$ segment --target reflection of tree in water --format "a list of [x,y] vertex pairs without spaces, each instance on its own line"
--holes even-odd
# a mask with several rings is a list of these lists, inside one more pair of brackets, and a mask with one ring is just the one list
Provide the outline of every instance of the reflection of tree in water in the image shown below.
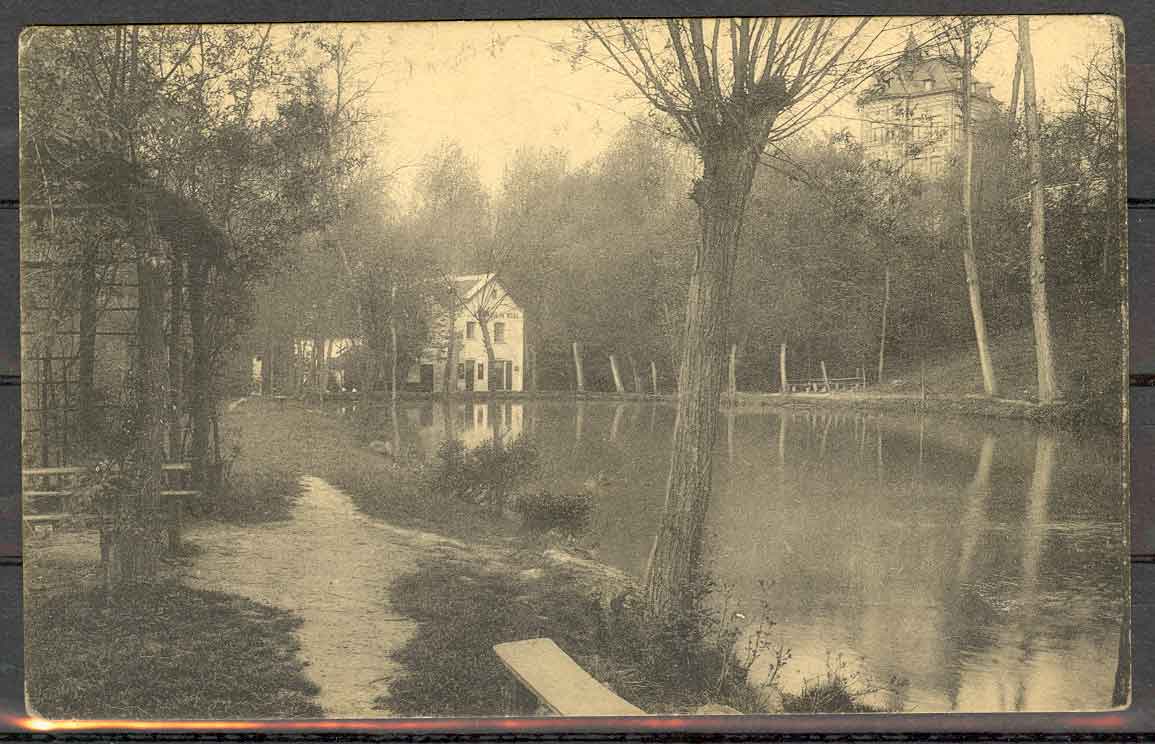
[[[1103,484],[1122,465],[1080,439],[1068,443],[1063,434],[1050,434],[1052,445],[1038,444],[1038,429],[1009,424],[975,427],[929,418],[795,411],[725,415],[718,443],[719,506],[712,521],[723,550],[715,570],[745,598],[747,578],[773,574],[791,620],[781,627],[802,668],[803,637],[819,631],[829,647],[865,656],[864,673],[886,677],[892,672],[911,679],[910,702],[913,709],[996,707],[1028,709],[1067,704],[1080,684],[1109,697],[1117,641],[1116,608],[1124,589],[1110,559],[1120,546],[1101,537],[1120,528],[1118,494]],[[661,506],[668,462],[665,448],[675,412],[662,404],[537,401],[523,404],[525,430],[532,431],[541,454],[542,478],[560,490],[595,487],[598,495],[590,533],[598,558],[628,571],[641,571]],[[475,426],[475,411],[457,399],[452,418],[441,413],[442,402],[427,403],[435,428],[453,420]],[[401,403],[401,438],[411,447],[419,424]],[[484,427],[515,418],[516,402],[508,411],[482,413]],[[376,437],[389,438],[388,407],[380,407]],[[1062,655],[1082,667],[1052,669],[1058,646]]]
[[1014,710],[1021,711],[1027,707],[1027,681],[1035,654],[1034,644],[1037,631],[1039,567],[1046,538],[1048,515],[1048,504],[1051,492],[1051,484],[1055,466],[1055,439],[1047,433],[1040,433],[1037,441],[1034,471],[1028,494],[1027,512],[1023,530],[1022,569],[1020,588],[1020,599],[1015,626],[1016,640],[1014,644],[1019,650]]

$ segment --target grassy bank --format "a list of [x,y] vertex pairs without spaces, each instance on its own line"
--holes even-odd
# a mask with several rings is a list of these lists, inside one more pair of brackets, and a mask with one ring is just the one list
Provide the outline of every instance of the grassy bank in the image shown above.
[[323,712],[312,700],[318,690],[304,676],[293,631],[298,623],[290,614],[234,596],[191,589],[172,581],[133,590],[130,595],[108,598],[100,588],[61,592],[28,602],[26,618],[27,700],[38,715],[54,719],[86,718],[143,719],[250,719],[319,717]]
[[513,681],[492,650],[495,643],[549,637],[602,684],[649,713],[688,713],[709,702],[740,706],[744,712],[761,712],[753,695],[730,679],[718,686],[723,656],[716,645],[678,642],[660,633],[647,633],[639,622],[599,595],[598,583],[588,575],[580,576],[555,564],[523,560],[503,565],[473,561],[423,561],[417,572],[396,582],[391,593],[393,606],[418,621],[418,632],[394,658],[407,672],[390,684],[390,693],[379,701],[383,707],[407,716],[507,716],[503,691]]
[[383,434],[368,436],[356,430],[354,420],[307,408],[296,401],[278,402],[256,398],[247,400],[224,417],[227,436],[237,449],[230,470],[230,489],[215,513],[223,515],[233,513],[245,518],[286,518],[298,493],[298,479],[305,474],[315,475],[346,491],[363,512],[400,526],[469,539],[497,538],[513,534],[513,527],[478,507],[429,490],[418,468],[367,448],[367,439],[378,439]]

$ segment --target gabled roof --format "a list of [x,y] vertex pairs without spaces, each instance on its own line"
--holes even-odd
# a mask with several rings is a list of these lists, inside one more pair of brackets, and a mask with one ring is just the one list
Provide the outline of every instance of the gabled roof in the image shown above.
[[[890,98],[903,98],[914,95],[958,91],[961,84],[962,70],[959,65],[941,57],[926,55],[910,35],[905,51],[894,64],[877,75],[874,84],[859,97],[859,105],[875,100]],[[975,80],[975,97],[992,99],[990,93],[990,84]]]
[[490,282],[494,280],[496,275],[492,273],[469,275],[461,275],[452,277],[451,281],[454,293],[456,297],[459,301],[466,302],[469,300]]

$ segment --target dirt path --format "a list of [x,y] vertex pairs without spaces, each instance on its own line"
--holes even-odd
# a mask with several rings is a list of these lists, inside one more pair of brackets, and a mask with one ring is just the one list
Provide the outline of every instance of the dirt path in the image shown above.
[[416,550],[442,541],[434,537],[390,527],[359,513],[346,493],[320,479],[308,475],[301,480],[304,490],[289,521],[246,527],[215,524],[188,531],[187,538],[204,548],[187,576],[195,587],[233,593],[291,611],[304,620],[297,632],[307,673],[320,688],[318,702],[330,718],[380,718],[390,714],[374,707],[374,699],[386,691],[388,682],[397,671],[389,652],[403,645],[415,631],[413,622],[392,612],[387,591],[394,578],[415,570]]

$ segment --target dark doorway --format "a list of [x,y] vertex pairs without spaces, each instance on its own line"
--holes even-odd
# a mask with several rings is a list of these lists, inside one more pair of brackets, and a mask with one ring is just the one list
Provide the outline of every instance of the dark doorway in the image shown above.
[[496,391],[506,391],[510,389],[511,373],[512,365],[510,361],[498,359],[490,366],[490,389]]
[[464,368],[465,390],[472,392],[475,388],[475,373],[476,365],[473,360],[469,359],[464,362]]
[[421,381],[420,383],[422,391],[429,392],[433,392],[434,388],[434,366],[431,364],[422,364],[420,370]]

